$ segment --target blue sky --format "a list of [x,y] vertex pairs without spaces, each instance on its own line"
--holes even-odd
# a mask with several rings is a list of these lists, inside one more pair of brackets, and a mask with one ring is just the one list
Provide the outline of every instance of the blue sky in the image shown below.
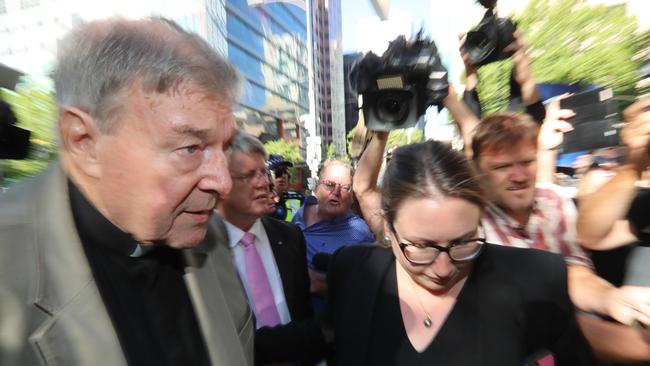
[[[376,16],[370,0],[357,0],[349,1],[341,1],[342,10],[343,44],[344,52],[355,51],[355,38],[357,30],[358,19],[372,17]],[[429,18],[425,16],[432,13],[431,0],[405,0],[397,1],[393,0],[391,4],[391,11],[399,10],[408,12],[419,19],[414,19],[413,24],[418,27],[423,23],[428,25]]]

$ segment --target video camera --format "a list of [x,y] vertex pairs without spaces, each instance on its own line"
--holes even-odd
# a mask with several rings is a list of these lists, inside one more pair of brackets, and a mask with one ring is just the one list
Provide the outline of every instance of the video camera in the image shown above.
[[496,1],[488,2],[482,0],[481,4],[488,8],[482,20],[472,31],[468,32],[464,46],[469,58],[471,64],[478,67],[488,64],[492,62],[505,59],[511,57],[514,52],[504,52],[504,49],[515,40],[514,33],[516,30],[516,24],[508,18],[499,18],[494,15],[493,11]]
[[372,130],[389,130],[412,127],[431,105],[440,105],[448,93],[447,71],[441,63],[435,43],[427,38],[423,38],[421,30],[413,40],[407,41],[403,35],[390,42],[388,49],[380,57],[370,51],[353,65],[350,75],[350,84],[358,93],[363,95],[363,109],[366,126]]

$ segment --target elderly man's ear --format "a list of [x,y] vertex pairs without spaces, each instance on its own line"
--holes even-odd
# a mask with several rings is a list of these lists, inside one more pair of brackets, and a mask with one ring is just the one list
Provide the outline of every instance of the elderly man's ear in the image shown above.
[[75,169],[87,175],[95,178],[99,178],[101,174],[99,162],[97,156],[98,140],[101,134],[94,119],[87,113],[79,109],[71,107],[67,107],[61,113],[59,120],[62,150],[66,153],[66,157],[70,164],[74,165]]

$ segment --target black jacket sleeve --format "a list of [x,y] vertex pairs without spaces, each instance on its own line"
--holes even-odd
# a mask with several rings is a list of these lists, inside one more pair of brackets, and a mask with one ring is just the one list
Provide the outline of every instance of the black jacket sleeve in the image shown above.
[[465,90],[463,93],[463,101],[476,117],[480,119],[482,114],[482,110],[478,93],[476,89],[471,90]]
[[530,360],[535,359],[548,350],[553,354],[555,365],[562,366],[582,365],[586,366],[596,364],[591,349],[581,331],[576,318],[576,310],[569,297],[568,292],[566,263],[561,256],[548,253],[544,253],[546,258],[540,258],[543,265],[539,267],[540,276],[545,278],[546,294],[543,309],[534,302],[528,303],[526,311],[528,315],[530,331],[534,333],[539,330],[545,330],[540,332],[537,339],[544,347],[537,347]]
[[535,121],[540,124],[544,121],[546,113],[545,107],[542,101],[538,100],[538,101],[532,104],[525,107],[525,109],[526,113],[530,115],[533,119]]
[[256,364],[264,364],[286,362],[300,362],[304,364],[314,364],[320,360],[324,359],[328,353],[328,348],[319,323],[313,317],[303,322],[293,321],[285,325],[270,327],[264,327],[257,330],[255,334],[255,356]]

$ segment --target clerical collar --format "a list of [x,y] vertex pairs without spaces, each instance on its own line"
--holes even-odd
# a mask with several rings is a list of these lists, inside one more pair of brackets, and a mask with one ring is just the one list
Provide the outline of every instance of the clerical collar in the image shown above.
[[68,187],[72,211],[76,226],[82,238],[87,240],[92,243],[96,243],[125,256],[138,257],[143,255],[153,248],[153,246],[142,246],[129,234],[122,231],[107,219],[92,205],[75,185],[68,179]]

